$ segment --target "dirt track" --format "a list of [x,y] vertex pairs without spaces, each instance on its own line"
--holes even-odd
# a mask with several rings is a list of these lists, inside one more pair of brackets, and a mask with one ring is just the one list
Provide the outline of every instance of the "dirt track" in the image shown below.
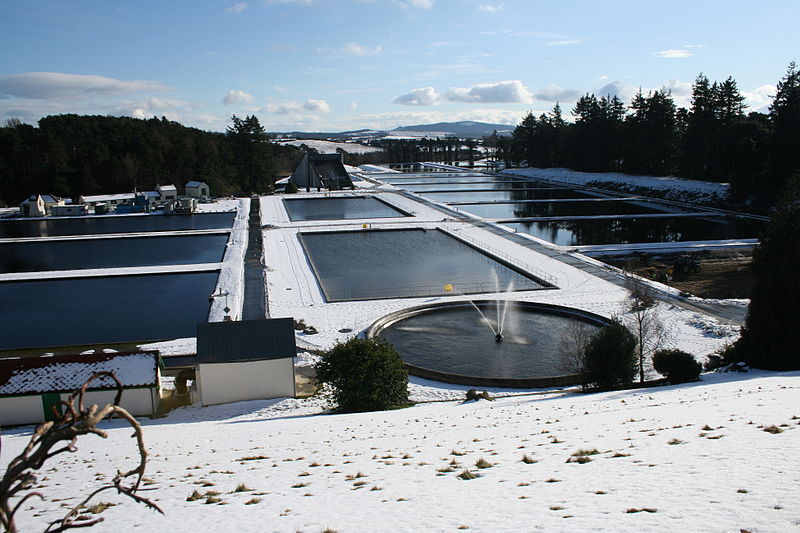
[[[735,298],[749,298],[753,277],[750,268],[751,258],[749,254],[718,254],[700,258],[701,271],[697,273],[690,273],[677,279],[668,280],[665,283],[680,290],[699,297],[720,299]],[[614,259],[607,262],[646,278],[659,279],[659,274],[664,273],[670,270],[677,256],[662,256],[651,259],[647,265],[638,260],[626,259]]]

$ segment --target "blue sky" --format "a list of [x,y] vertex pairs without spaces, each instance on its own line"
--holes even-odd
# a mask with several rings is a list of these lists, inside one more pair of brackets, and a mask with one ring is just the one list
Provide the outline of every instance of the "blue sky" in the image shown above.
[[470,120],[516,124],[527,111],[546,112],[558,101],[567,113],[581,93],[618,94],[627,102],[639,86],[645,91],[669,86],[678,105],[688,105],[692,82],[701,71],[713,81],[733,76],[752,110],[764,110],[790,61],[800,59],[800,40],[796,28],[800,15],[800,1],[776,0],[760,4],[735,0],[609,1],[471,0],[53,0],[1,0],[0,17],[0,123],[13,116],[31,124],[47,114],[70,113],[165,117],[202,129],[222,131],[232,115],[255,114],[268,130],[340,131],[363,128],[385,128],[441,121]]

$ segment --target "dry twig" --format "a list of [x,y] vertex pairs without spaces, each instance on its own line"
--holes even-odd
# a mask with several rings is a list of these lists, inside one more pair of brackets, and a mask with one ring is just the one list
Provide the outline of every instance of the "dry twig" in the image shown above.
[[[93,491],[62,518],[51,523],[45,531],[49,533],[55,533],[78,527],[89,527],[103,521],[102,517],[76,522],[82,508],[97,494],[112,489],[163,514],[162,510],[151,500],[137,494],[144,474],[148,454],[144,444],[142,428],[132,415],[119,405],[123,389],[122,384],[113,372],[104,371],[93,374],[83,385],[80,390],[70,395],[69,399],[60,403],[65,413],[56,420],[45,422],[37,427],[24,451],[10,462],[0,483],[0,523],[8,533],[16,533],[15,514],[25,502],[34,497],[44,500],[44,495],[39,491],[22,492],[29,491],[38,481],[33,471],[38,470],[51,458],[65,452],[75,452],[77,437],[91,433],[106,439],[108,433],[96,427],[104,418],[116,416],[127,421],[133,427],[139,454],[139,462],[136,467],[126,472],[118,470],[111,483],[100,487]],[[117,393],[113,403],[100,408],[96,405],[84,406],[84,398],[88,387],[92,382],[101,377],[109,378],[116,383]],[[10,501],[15,498],[20,498],[14,506]]]

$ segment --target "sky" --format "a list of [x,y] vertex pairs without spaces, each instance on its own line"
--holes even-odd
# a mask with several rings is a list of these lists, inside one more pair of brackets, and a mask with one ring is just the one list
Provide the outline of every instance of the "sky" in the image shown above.
[[751,111],[766,111],[776,86],[791,61],[800,59],[800,41],[796,29],[800,8],[798,0],[775,0],[762,4],[739,0],[647,1],[439,0],[1,0],[0,13],[0,124],[13,117],[34,125],[43,116],[66,113],[165,118],[205,130],[224,131],[233,115],[256,115],[268,131],[345,131],[365,128],[388,129],[406,125],[465,120],[515,124],[529,111],[539,115],[559,103],[567,116],[581,94],[618,95],[628,104],[633,93],[669,87],[678,106],[690,106],[691,84],[701,72],[714,82],[734,77]]

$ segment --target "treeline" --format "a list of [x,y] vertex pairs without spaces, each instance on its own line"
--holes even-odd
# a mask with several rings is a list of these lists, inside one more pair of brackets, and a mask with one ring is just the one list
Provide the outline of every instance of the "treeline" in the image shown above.
[[636,94],[628,106],[616,96],[583,95],[572,110],[576,122],[567,124],[558,103],[551,112],[536,117],[529,112],[515,130],[510,140],[499,139],[496,148],[497,157],[512,165],[525,161],[532,167],[564,167],[585,171],[618,171],[635,174],[674,175],[691,179],[727,182],[732,184],[732,196],[735,201],[750,203],[753,208],[767,209],[785,185],[789,177],[800,169],[800,74],[793,61],[780,81],[768,114],[753,112],[746,114],[744,100],[733,78],[713,83],[701,73],[694,82],[690,109],[677,108],[668,89]]
[[233,116],[231,125],[225,133],[214,133],[187,127],[164,118],[140,119],[126,117],[59,115],[42,118],[36,127],[11,120],[0,128],[0,204],[15,205],[31,194],[46,193],[76,199],[80,195],[129,192],[136,190],[152,190],[157,184],[174,184],[180,189],[187,181],[198,180],[208,183],[213,195],[260,193],[271,192],[276,177],[290,173],[301,155],[296,147],[272,145],[255,115],[242,118]]

